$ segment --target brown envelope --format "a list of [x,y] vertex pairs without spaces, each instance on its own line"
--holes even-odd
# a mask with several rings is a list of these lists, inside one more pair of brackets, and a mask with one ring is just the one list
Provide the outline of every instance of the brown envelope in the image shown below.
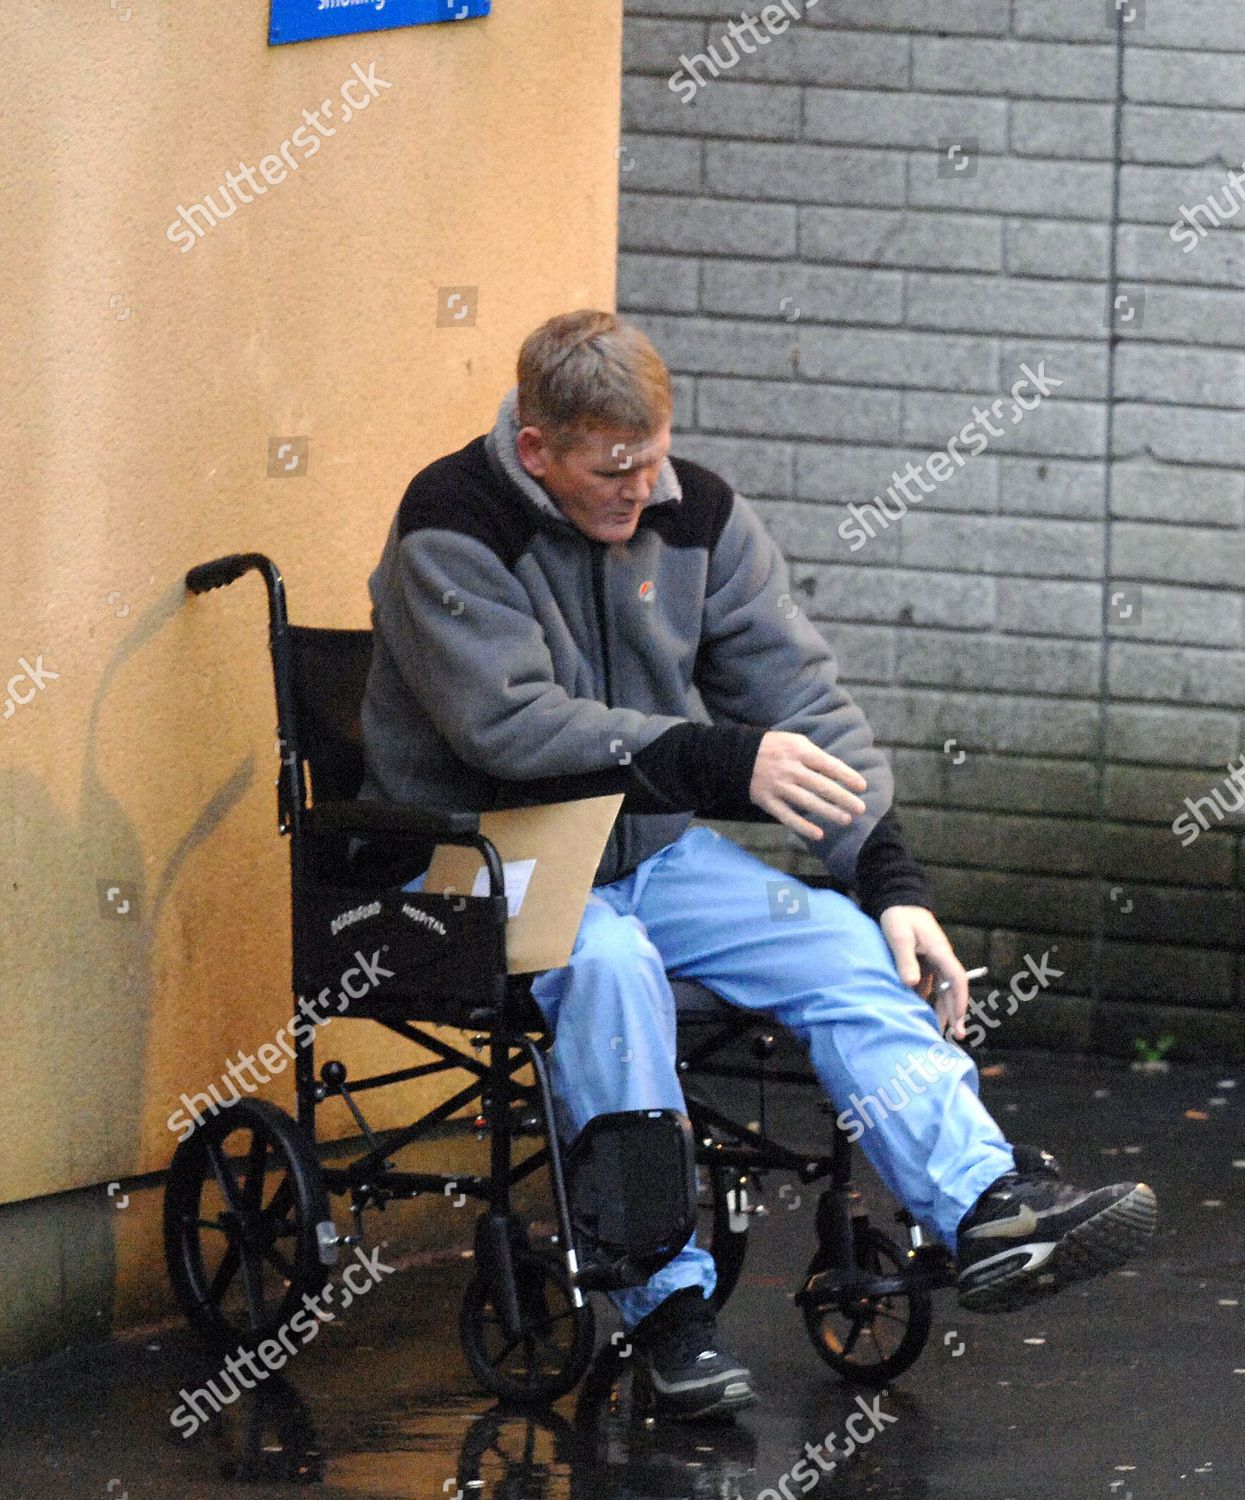
[[[508,970],[512,975],[562,967],[569,961],[595,872],[624,797],[620,794],[553,804],[482,813],[479,830],[494,843],[503,862],[520,867],[509,876],[528,874],[523,865],[530,861],[530,879],[519,910],[508,922],[506,935]],[[437,846],[423,886],[426,891],[472,893],[478,874],[486,881],[483,861],[475,850],[452,846]]]

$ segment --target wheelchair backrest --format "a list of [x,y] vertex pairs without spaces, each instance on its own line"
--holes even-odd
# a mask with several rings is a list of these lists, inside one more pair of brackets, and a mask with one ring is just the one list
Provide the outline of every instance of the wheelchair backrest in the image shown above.
[[296,755],[310,764],[312,801],[356,799],[364,774],[361,708],[372,652],[372,630],[289,626],[295,719],[289,745]]

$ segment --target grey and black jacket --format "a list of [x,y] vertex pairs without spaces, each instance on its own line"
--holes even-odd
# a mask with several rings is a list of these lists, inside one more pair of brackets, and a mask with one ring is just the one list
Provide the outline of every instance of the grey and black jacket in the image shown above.
[[747,792],[760,739],[771,728],[802,732],[866,777],[865,814],[809,843],[839,885],[857,890],[871,915],[899,902],[929,906],[928,890],[890,815],[893,777],[861,711],[839,684],[834,654],[790,596],[786,564],[749,503],[709,468],[668,456],[631,541],[610,546],[581,534],[518,460],[514,387],[504,397],[494,429],[418,472],[405,491],[369,585],[375,646],[362,711],[366,774],[361,794],[428,808],[485,810],[621,790],[627,798],[595,877],[598,884],[617,879],[681,834],[694,816],[758,819]]

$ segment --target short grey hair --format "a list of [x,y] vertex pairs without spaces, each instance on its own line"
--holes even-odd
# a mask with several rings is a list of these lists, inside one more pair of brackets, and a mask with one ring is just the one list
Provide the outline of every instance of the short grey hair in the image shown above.
[[607,311],[581,309],[552,317],[525,338],[517,360],[518,394],[516,412],[520,425],[538,427],[556,453],[565,453],[592,429],[616,429],[644,437],[659,431],[671,417],[673,406],[668,369],[654,345],[640,329]]

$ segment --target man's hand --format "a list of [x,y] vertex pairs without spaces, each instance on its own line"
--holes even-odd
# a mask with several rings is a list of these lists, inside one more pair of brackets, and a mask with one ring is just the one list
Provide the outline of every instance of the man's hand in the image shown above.
[[803,734],[770,729],[762,738],[753,769],[749,790],[750,799],[758,807],[803,836],[819,841],[825,831],[801,814],[810,812],[828,822],[847,824],[867,810],[864,802],[853,793],[866,790],[866,779],[840,759],[829,754]]
[[[879,924],[893,954],[901,979],[925,999],[935,994],[935,1012],[944,1033],[949,1025],[954,1040],[963,1040],[967,1032],[965,1020],[969,997],[966,971],[955,955],[949,940],[931,911],[919,906],[894,905],[881,912]],[[951,981],[951,988],[938,994],[932,986],[945,979]]]

